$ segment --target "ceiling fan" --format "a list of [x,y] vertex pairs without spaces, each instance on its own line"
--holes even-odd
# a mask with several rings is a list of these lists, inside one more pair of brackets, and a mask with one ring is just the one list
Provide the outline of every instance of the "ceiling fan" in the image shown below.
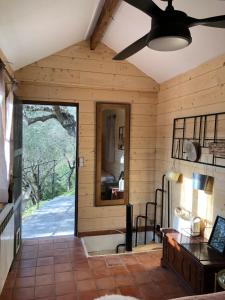
[[201,25],[212,27],[221,28],[225,28],[225,15],[217,16],[208,18],[200,19],[193,18],[189,16],[183,11],[175,10],[172,4],[172,0],[160,0],[168,2],[168,4],[165,11],[160,9],[152,0],[123,0],[133,6],[142,11],[152,18],[151,24],[151,28],[150,32],[130,45],[122,51],[116,55],[113,59],[116,60],[122,60],[127,58],[139,51],[146,46],[154,50],[163,51],[172,51],[181,49],[189,45],[192,41],[191,34],[189,28],[194,26]]

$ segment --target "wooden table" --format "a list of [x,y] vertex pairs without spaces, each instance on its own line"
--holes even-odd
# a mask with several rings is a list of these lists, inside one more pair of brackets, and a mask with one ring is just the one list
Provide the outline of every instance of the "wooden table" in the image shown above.
[[163,236],[163,256],[161,260],[161,266],[169,268],[177,274],[191,291],[197,294],[209,293],[214,291],[214,287],[215,273],[225,268],[225,257],[222,256],[215,251],[207,247],[206,241],[202,238],[196,238],[188,237],[177,231],[172,229],[166,230],[162,230]]

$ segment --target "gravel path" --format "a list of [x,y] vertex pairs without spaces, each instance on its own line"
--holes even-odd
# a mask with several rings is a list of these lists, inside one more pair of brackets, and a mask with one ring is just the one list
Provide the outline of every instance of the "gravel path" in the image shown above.
[[30,216],[24,219],[23,218],[22,234],[22,238],[30,238],[50,236],[69,235],[74,234],[74,215],[75,217],[74,210],[74,196],[60,196],[46,202],[37,210]]

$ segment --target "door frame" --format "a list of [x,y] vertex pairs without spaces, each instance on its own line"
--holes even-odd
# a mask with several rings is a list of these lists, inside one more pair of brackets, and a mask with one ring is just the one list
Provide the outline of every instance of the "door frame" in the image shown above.
[[69,102],[47,101],[41,100],[43,101],[33,100],[25,100],[21,99],[22,105],[26,104],[35,105],[50,105],[69,106],[76,107],[76,118],[77,116],[76,124],[76,136],[75,134],[76,142],[76,147],[75,151],[76,159],[75,181],[75,198],[74,203],[75,207],[74,226],[74,235],[78,237],[78,188],[79,184],[78,186],[79,179],[78,181],[79,173],[79,125],[79,104],[77,103]]

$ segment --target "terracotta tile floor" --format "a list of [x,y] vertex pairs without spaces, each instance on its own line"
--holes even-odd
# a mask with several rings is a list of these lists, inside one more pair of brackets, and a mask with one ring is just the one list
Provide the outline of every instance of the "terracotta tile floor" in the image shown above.
[[134,296],[140,299],[159,300],[163,300],[188,295],[188,291],[184,288],[173,273],[160,267],[161,251],[156,251],[143,253],[123,255],[112,255],[86,258],[80,239],[69,236],[67,237],[60,237],[24,240],[21,250],[13,264],[1,296],[0,300],[77,300],[92,300],[100,296],[107,294],[118,294]]

